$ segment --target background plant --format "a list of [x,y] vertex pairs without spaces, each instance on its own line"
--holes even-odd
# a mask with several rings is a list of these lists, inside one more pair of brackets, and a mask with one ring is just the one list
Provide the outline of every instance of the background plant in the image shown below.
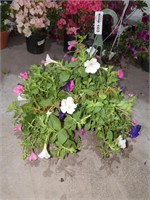
[[79,33],[82,35],[84,35],[91,30],[93,30],[93,26],[94,22],[95,11],[97,11],[101,10],[101,7],[102,1],[90,0],[80,0],[76,1],[70,0],[65,1],[59,2],[59,18],[57,24],[57,26],[60,31],[60,32],[65,30],[67,33],[68,34],[73,34],[72,28],[74,27],[79,29]]
[[13,0],[11,7],[12,12],[11,15],[15,17],[15,20],[18,32],[22,34],[26,37],[28,37],[32,35],[34,33],[41,30],[46,30],[49,28],[50,24],[50,19],[48,19],[47,14],[47,10],[51,8],[56,6],[56,3],[52,2],[49,0],[23,0]]
[[143,59],[145,60],[149,60],[149,38],[150,34],[149,27],[149,15],[144,15],[146,16],[143,16],[142,20],[137,22],[134,27],[131,27],[126,30],[123,34],[120,41],[119,50],[122,51],[123,49],[123,53],[127,56],[133,61],[138,59],[139,61]]
[[5,2],[1,2],[0,5],[0,11],[1,21],[0,30],[3,31],[11,31],[13,28],[13,20],[10,16],[10,3]]

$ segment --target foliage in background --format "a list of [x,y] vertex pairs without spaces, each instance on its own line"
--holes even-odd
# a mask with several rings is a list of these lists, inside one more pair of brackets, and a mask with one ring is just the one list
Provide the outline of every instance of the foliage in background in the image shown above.
[[[92,51],[86,48],[82,43],[85,38],[86,37],[76,36],[77,42],[70,43],[69,50],[73,47],[76,49],[71,61],[53,61],[48,55],[43,65],[31,65],[29,72],[20,73],[20,77],[21,81],[15,89],[14,87],[14,91],[18,96],[18,101],[13,101],[11,105],[9,106],[8,111],[14,111],[14,131],[21,131],[21,144],[23,151],[23,158],[28,157],[29,160],[33,160],[37,159],[37,154],[43,148],[42,152],[38,156],[41,158],[48,158],[51,156],[62,158],[69,154],[78,152],[82,146],[80,136],[76,134],[76,130],[80,131],[82,135],[88,134],[88,131],[92,131],[96,136],[99,141],[99,147],[104,157],[114,152],[119,152],[126,147],[126,138],[131,130],[133,123],[131,120],[131,113],[133,104],[135,97],[126,97],[118,85],[118,77],[123,78],[123,74],[122,70],[114,71],[112,66],[100,66],[100,64]],[[134,132],[136,128],[133,126]],[[135,135],[137,134],[137,129]]]
[[0,16],[1,18],[0,31],[11,31],[13,28],[13,21],[11,17],[10,16],[10,3],[5,2],[1,2],[0,5]]

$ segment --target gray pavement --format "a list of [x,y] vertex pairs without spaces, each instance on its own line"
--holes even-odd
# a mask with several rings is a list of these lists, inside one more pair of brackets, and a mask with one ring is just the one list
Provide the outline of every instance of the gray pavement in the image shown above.
[[6,110],[11,101],[16,99],[16,95],[12,91],[18,82],[18,74],[29,69],[30,64],[39,63],[49,53],[53,59],[60,59],[64,56],[62,45],[58,44],[54,41],[48,39],[46,43],[46,48],[44,53],[39,55],[34,55],[27,52],[24,37],[18,36],[10,36],[8,48],[1,50],[1,96],[0,111],[1,115],[0,122],[1,122],[0,137],[0,200],[150,200],[150,159],[149,155],[150,149],[149,101],[149,73],[145,72],[138,66],[134,66],[122,59],[121,66],[125,73],[125,79],[121,81],[121,85],[126,86],[130,92],[137,95],[137,99],[133,111],[134,116],[142,127],[139,138],[133,139],[128,139],[129,146],[122,155],[114,155],[107,159],[103,160],[100,153],[95,147],[96,141],[92,134],[88,134],[83,137],[83,150],[76,155],[71,155],[63,160],[59,160],[55,158],[48,160],[39,160],[32,162],[21,160],[21,150],[18,135],[14,134],[12,120],[13,113],[6,113]]

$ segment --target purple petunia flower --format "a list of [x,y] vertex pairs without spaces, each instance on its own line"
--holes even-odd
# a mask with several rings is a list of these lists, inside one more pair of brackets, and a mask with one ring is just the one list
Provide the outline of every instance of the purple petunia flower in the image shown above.
[[131,50],[134,56],[138,55],[137,54],[137,50],[136,52],[135,48],[131,48]]
[[143,37],[149,32],[146,30],[142,30],[140,33],[141,37]]
[[142,23],[147,24],[149,21],[149,15],[146,15],[142,17]]
[[143,54],[146,50],[146,48],[145,47],[141,47],[140,50]]
[[65,115],[61,110],[59,113],[59,118],[62,122],[64,119]]
[[140,128],[141,130],[141,125],[137,125],[135,126],[131,126],[131,129],[129,133],[128,132],[128,136],[132,138],[136,138],[139,134]]
[[63,86],[59,89],[69,92],[71,92],[74,88],[74,81],[72,80],[71,80],[67,81],[67,83]]
[[81,134],[84,135],[86,134],[86,132],[84,128],[81,129]]
[[120,92],[125,92],[126,88],[122,86],[120,89]]
[[142,35],[141,36],[141,32],[137,32],[136,35],[136,39],[141,39]]
[[145,41],[149,41],[149,34],[148,33],[144,35],[144,39]]

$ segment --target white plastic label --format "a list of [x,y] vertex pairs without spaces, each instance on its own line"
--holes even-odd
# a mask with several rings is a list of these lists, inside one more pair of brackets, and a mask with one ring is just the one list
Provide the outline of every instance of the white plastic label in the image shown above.
[[37,42],[38,46],[42,45],[43,43],[44,45],[45,40],[46,39],[42,40]]
[[103,21],[103,12],[101,11],[96,11],[95,14],[95,24],[94,33],[97,35],[102,35],[102,31]]

